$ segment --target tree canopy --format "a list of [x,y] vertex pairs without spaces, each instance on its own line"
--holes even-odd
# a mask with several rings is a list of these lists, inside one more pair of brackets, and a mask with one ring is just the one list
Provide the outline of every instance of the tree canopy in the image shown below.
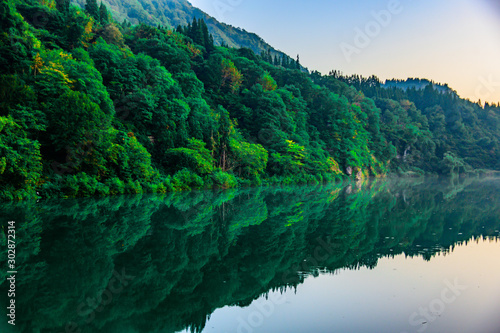
[[251,49],[216,46],[204,20],[197,19],[175,29],[116,22],[104,4],[88,0],[83,10],[64,1],[9,0],[1,3],[0,60],[0,198],[9,199],[60,196],[81,196],[147,192],[163,192],[199,188],[246,186],[256,184],[300,184],[333,181],[349,176],[357,178],[378,177],[391,173],[433,174],[456,174],[481,169],[500,170],[500,107],[495,104],[480,105],[460,98],[452,90],[420,81],[384,85],[375,77],[345,76],[335,71],[324,77],[317,72],[309,73],[300,64],[300,60],[274,54],[269,50],[257,56]]

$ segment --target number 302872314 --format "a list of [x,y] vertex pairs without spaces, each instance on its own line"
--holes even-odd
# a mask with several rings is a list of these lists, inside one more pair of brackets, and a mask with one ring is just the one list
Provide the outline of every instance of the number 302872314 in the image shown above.
[[15,223],[14,221],[10,221],[9,223],[8,221],[8,264],[9,268],[13,270],[15,267],[15,246],[16,248],[15,235],[16,232],[15,227]]

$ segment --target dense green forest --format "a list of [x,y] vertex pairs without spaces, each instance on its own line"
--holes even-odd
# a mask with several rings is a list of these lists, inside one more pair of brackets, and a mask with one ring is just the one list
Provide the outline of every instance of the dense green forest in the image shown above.
[[[26,202],[0,202],[0,210],[16,222],[18,275],[16,304],[18,311],[16,326],[19,332],[121,332],[178,332],[190,326],[192,332],[202,332],[208,317],[217,309],[233,305],[248,306],[256,299],[274,290],[300,288],[306,277],[344,269],[375,268],[381,258],[401,255],[422,257],[426,260],[453,251],[454,247],[482,237],[498,241],[500,202],[499,182],[491,179],[472,182],[472,178],[445,180],[441,184],[419,180],[380,181],[360,187],[334,185],[231,189],[227,191],[188,191],[177,193],[60,200],[44,200],[36,205]],[[7,260],[7,239],[0,233],[0,258]],[[127,276],[126,283],[114,283],[116,275],[113,271]],[[0,274],[2,285],[7,284],[7,273],[5,269]],[[7,304],[7,293],[0,293],[0,304]],[[112,290],[112,301],[104,290]],[[486,265],[496,263],[482,259]]]
[[[155,26],[160,25],[168,27],[176,27],[179,25],[185,26],[192,22],[193,18],[200,18],[204,20],[217,45],[227,45],[230,47],[244,47],[252,49],[256,53],[269,52],[273,55],[283,56],[284,53],[274,48],[257,35],[240,28],[234,27],[219,21],[201,10],[191,5],[190,1],[184,0],[103,0],[99,2],[105,4],[115,19],[115,20],[122,23],[125,21],[135,25],[143,23],[149,25]],[[214,4],[217,13],[221,16],[234,10],[237,5],[242,4],[235,1],[215,1]],[[86,0],[75,0],[72,2],[85,9]]]
[[458,98],[454,93],[441,92],[429,85],[422,89],[382,88],[377,78],[345,77],[335,71],[323,77],[317,71],[310,74],[303,70],[299,61],[267,52],[257,55],[251,49],[216,46],[205,22],[199,18],[175,29],[115,22],[105,5],[88,0],[84,9],[71,5],[69,0],[8,0],[0,3],[0,199],[17,199],[43,197],[67,197],[149,192],[159,193],[189,189],[218,187],[225,188],[263,184],[322,183],[350,176],[357,178],[380,177],[389,173],[438,174],[462,173],[477,169],[500,169],[500,109],[498,105],[482,105]]

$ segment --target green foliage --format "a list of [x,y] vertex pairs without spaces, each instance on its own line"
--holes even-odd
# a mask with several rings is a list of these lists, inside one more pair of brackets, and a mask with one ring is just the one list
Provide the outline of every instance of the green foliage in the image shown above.
[[381,116],[382,123],[381,132],[389,141],[393,143],[397,151],[397,156],[390,165],[407,170],[417,167],[427,172],[442,173],[448,173],[451,169],[450,164],[443,161],[451,161],[448,152],[461,159],[465,164],[455,169],[465,172],[471,171],[467,165],[473,168],[499,169],[500,132],[496,120],[500,110],[497,104],[487,104],[483,105],[459,98],[456,92],[451,89],[446,85],[440,85],[425,79],[409,79],[405,81],[390,80],[383,84],[375,77],[365,78],[358,76],[343,77],[339,72],[335,72],[327,78],[322,78],[323,82],[335,80],[339,80],[360,89],[368,96],[372,97],[377,105],[382,111]]
[[11,117],[4,117],[0,116],[0,199],[17,199],[32,198],[36,197],[35,188],[41,177],[42,171],[40,148],[39,143],[28,138],[26,133],[21,126],[15,123]]
[[168,163],[167,169],[173,171],[184,169],[184,168],[189,169],[200,175],[205,175],[211,173],[214,168],[214,160],[209,150],[205,148],[205,143],[196,139],[189,139],[188,144],[186,148],[177,148],[168,150],[166,154],[166,159]]
[[441,163],[442,173],[454,175],[459,174],[463,174],[471,171],[471,167],[462,159],[451,152],[446,152]]
[[172,181],[172,185],[175,190],[185,190],[198,189],[202,188],[204,184],[203,179],[192,171],[188,169],[183,169],[174,174]]
[[[215,18],[211,17],[185,0],[177,1],[160,1],[152,2],[148,0],[122,0],[118,1],[110,0],[103,0],[102,2],[109,10],[117,22],[127,22],[135,25],[144,24],[151,26],[176,27],[178,32],[186,33],[190,38],[209,52],[214,45],[228,46],[238,48],[245,48],[259,55],[261,51],[271,51],[273,55],[281,58],[285,55],[268,44],[260,37],[244,30],[224,23],[218,22]],[[87,0],[74,0],[74,3],[83,8],[86,6]],[[226,6],[226,3],[215,3],[216,6]]]
[[[228,188],[266,183],[292,184],[329,182],[348,176],[360,179],[370,176],[383,177],[389,172],[419,174],[425,173],[456,174],[471,172],[475,169],[500,169],[500,106],[487,104],[483,107],[460,99],[450,90],[416,82],[405,83],[405,90],[398,88],[398,81],[385,88],[376,78],[346,77],[337,72],[324,76],[303,70],[299,61],[277,54],[268,48],[258,56],[249,48],[216,47],[217,36],[210,34],[211,24],[200,18],[188,21],[174,30],[160,26],[117,24],[106,8],[117,9],[105,2],[87,1],[86,12],[64,1],[40,3],[34,0],[9,1],[1,3],[0,60],[0,116],[3,122],[0,162],[2,197],[8,199],[34,197],[37,189],[42,196],[84,196],[150,192],[162,193],[186,189],[215,187]],[[39,12],[46,21],[32,19]]]
[[[16,327],[23,332],[63,332],[68,325],[86,332],[103,333],[130,330],[137,332],[177,332],[193,329],[202,332],[208,318],[216,309],[234,305],[245,306],[272,291],[293,293],[308,276],[317,276],[319,271],[329,274],[341,270],[363,268],[367,271],[395,256],[415,257],[419,261],[450,253],[457,245],[484,238],[498,243],[500,220],[500,185],[498,181],[462,178],[440,182],[402,179],[395,182],[378,182],[358,187],[354,185],[299,186],[172,193],[160,196],[143,195],[59,200],[42,200],[35,205],[29,202],[0,203],[0,215],[16,221],[16,261],[20,278],[16,282],[16,310]],[[7,246],[0,248],[0,265],[7,265]],[[2,270],[0,287],[7,288],[7,271]],[[114,292],[112,304],[105,298],[111,287]],[[128,185],[117,182],[116,186],[124,192]],[[84,317],[74,309],[89,311]],[[128,278],[121,282],[116,277],[123,274]],[[8,301],[7,294],[2,293],[0,301]],[[318,252],[318,241],[326,247]],[[55,306],[29,306],[34,303]],[[5,245],[5,236],[0,242]]]
[[269,91],[273,91],[277,89],[277,85],[275,81],[272,77],[268,72],[266,72],[260,82],[264,90]]
[[86,12],[96,20],[99,21],[100,11],[99,12],[99,7],[97,3],[97,0],[86,0],[85,9]]
[[109,188],[109,192],[111,195],[115,195],[122,194],[125,192],[125,185],[123,181],[116,177],[109,179],[106,183],[106,184]]
[[102,1],[99,7],[99,18],[100,22],[102,25],[106,25],[109,21],[109,16],[108,11],[104,3]]
[[232,138],[230,141],[230,148],[232,156],[233,166],[235,173],[244,178],[259,182],[264,173],[267,166],[268,158],[268,152],[259,144],[253,144]]
[[222,64],[222,71],[221,86],[226,88],[232,93],[236,93],[240,87],[242,83],[243,76],[242,75],[231,60],[227,59],[223,59]]
[[234,175],[224,172],[220,170],[217,170],[211,174],[212,178],[213,186],[217,187],[218,188],[227,189],[237,187],[238,183],[237,179]]

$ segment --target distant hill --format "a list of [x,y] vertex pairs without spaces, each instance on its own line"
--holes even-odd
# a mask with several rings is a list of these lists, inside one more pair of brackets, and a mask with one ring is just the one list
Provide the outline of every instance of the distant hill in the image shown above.
[[430,85],[436,90],[442,93],[446,93],[448,92],[456,94],[458,93],[449,87],[448,84],[444,84],[436,83],[427,79],[409,78],[405,80],[400,80],[396,79],[386,80],[384,84],[381,85],[382,88],[391,88],[396,87],[405,90],[405,91],[410,88],[414,88],[417,90],[422,90],[426,87]]
[[[246,31],[246,30],[222,23],[201,10],[193,6],[185,0],[102,0],[118,22],[129,21],[133,24],[143,23],[156,26],[159,24],[165,26],[169,26],[174,28],[180,25],[184,26],[192,22],[193,18],[201,18],[205,20],[210,32],[213,36],[216,45],[226,44],[230,47],[243,47],[251,49],[257,54],[270,50],[271,55],[281,57],[284,53],[274,48],[257,35]],[[73,2],[83,8],[85,5],[85,0],[74,0]]]
[[256,185],[320,184],[350,177],[357,180],[394,174],[408,176],[431,174],[455,177],[466,174],[493,174],[500,169],[500,105],[475,103],[434,89],[431,81],[404,82],[421,88],[382,88],[378,77],[346,76],[336,70],[326,75],[301,71],[296,63],[256,55],[248,49],[215,47],[204,20],[200,18],[185,28],[172,30],[143,24],[118,28],[110,24],[106,9],[89,0],[85,11],[62,0],[2,0],[0,6],[0,200],[14,200],[82,196],[177,192],[182,190],[245,187]]

